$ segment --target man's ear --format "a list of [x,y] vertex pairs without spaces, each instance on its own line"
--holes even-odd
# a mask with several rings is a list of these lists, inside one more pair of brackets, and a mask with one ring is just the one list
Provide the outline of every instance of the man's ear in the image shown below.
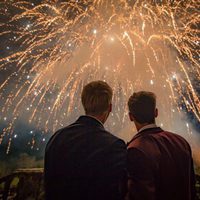
[[158,109],[156,107],[155,112],[155,118],[159,117],[158,116]]
[[130,121],[134,121],[134,119],[133,115],[129,112],[129,117]]

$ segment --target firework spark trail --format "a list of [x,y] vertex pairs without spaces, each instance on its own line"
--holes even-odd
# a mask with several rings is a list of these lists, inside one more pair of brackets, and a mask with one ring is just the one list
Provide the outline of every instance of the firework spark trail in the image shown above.
[[[0,91],[1,102],[3,105],[0,112],[5,125],[0,138],[1,143],[5,135],[9,135],[10,139],[8,143],[7,153],[9,151],[15,126],[18,120],[26,118],[28,123],[32,124],[37,128],[46,132],[51,132],[64,125],[77,115],[77,110],[81,110],[80,103],[80,91],[84,84],[94,79],[102,79],[110,83],[114,90],[114,112],[108,120],[112,130],[118,130],[126,126],[127,122],[126,104],[128,96],[135,90],[144,89],[152,90],[158,94],[162,112],[161,117],[165,118],[165,126],[173,126],[174,105],[177,112],[182,112],[184,106],[188,111],[192,111],[198,121],[200,121],[200,101],[194,80],[200,81],[199,48],[199,36],[200,32],[198,28],[200,21],[198,10],[198,1],[193,0],[189,1],[144,1],[138,0],[131,4],[124,0],[99,0],[91,1],[82,0],[69,2],[45,1],[37,5],[24,1],[5,1],[1,3],[0,14],[9,20],[0,23],[1,32],[0,37],[5,38],[13,37],[12,44],[19,47],[0,59],[0,72],[6,74],[5,78],[1,80]],[[31,145],[35,145],[34,138]]]

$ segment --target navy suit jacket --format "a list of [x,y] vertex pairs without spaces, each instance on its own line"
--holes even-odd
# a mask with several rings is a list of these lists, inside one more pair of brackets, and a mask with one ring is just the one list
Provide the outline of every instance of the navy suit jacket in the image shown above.
[[47,144],[45,154],[45,183],[46,199],[58,200],[62,199],[77,200],[114,200],[123,199],[124,195],[123,188],[125,179],[126,159],[126,144],[120,139],[112,135],[112,134],[105,130],[102,124],[94,118],[87,116],[81,116],[76,122],[56,132]]
[[129,187],[128,198],[126,199],[133,200],[195,200],[195,178],[193,166],[193,162],[191,154],[191,150],[189,144],[181,136],[168,132],[162,130],[160,127],[155,128],[147,129],[139,133],[132,139],[128,145],[128,167],[129,179],[128,183]]

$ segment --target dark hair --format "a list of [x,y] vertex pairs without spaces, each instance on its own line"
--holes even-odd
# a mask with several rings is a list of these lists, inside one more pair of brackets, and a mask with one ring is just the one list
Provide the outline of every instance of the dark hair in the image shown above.
[[156,101],[156,96],[154,93],[145,91],[141,91],[139,92],[133,93],[132,97],[131,95],[128,102],[129,111],[134,117],[136,121],[142,124],[145,123],[154,123],[155,121],[155,117]]
[[112,97],[112,90],[110,86],[105,82],[101,81],[94,81],[84,86],[81,97],[82,102],[84,109],[87,115],[88,114],[99,115],[104,113],[104,112],[108,110],[110,103],[111,105]]

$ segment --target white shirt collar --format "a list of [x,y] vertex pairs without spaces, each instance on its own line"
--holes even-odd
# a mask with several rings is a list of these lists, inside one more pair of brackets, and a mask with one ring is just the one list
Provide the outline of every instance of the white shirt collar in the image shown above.
[[154,123],[150,124],[144,126],[140,129],[139,129],[138,133],[142,132],[144,130],[151,128],[156,128],[158,126]]

